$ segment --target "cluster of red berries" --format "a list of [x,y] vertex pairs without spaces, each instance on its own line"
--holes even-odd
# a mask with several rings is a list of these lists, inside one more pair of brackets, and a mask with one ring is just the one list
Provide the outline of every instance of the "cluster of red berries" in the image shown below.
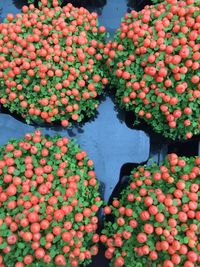
[[98,222],[97,213],[102,202],[98,191],[99,187],[93,167],[93,162],[89,160],[85,151],[81,151],[74,141],[70,141],[65,137],[44,137],[38,129],[34,134],[26,134],[24,139],[10,141],[7,145],[0,147],[0,208],[1,212],[0,221],[0,267],[48,266],[52,267],[59,266],[65,266],[76,267],[83,263],[90,263],[92,255],[98,254],[98,248],[97,243],[100,237],[96,233]]
[[61,9],[57,1],[53,0],[53,7],[47,7],[48,1],[43,0],[39,10],[32,5],[22,7],[23,14],[17,14],[15,19],[12,14],[8,14],[5,23],[0,24],[0,81],[1,85],[0,96],[0,103],[12,112],[16,112],[26,119],[26,123],[35,122],[39,123],[44,122],[50,123],[57,122],[61,122],[62,126],[66,127],[75,122],[80,122],[84,119],[94,115],[99,103],[98,96],[104,92],[104,88],[108,81],[104,72],[105,60],[103,56],[104,50],[105,26],[98,27],[97,17],[97,13],[91,13],[83,8],[76,8],[69,4]]
[[200,265],[200,213],[199,209],[200,193],[200,157],[192,158],[183,158],[179,157],[175,154],[170,154],[162,165],[143,166],[139,167],[132,172],[129,185],[121,194],[121,199],[114,199],[111,206],[106,206],[104,210],[106,214],[112,214],[114,218],[114,222],[107,222],[100,238],[100,240],[108,247],[104,255],[112,261],[110,266],[119,267],[123,266],[130,267],[136,266],[139,267],[151,266],[160,267],[196,267]]
[[134,112],[137,118],[142,118],[158,132],[172,139],[186,139],[190,138],[194,135],[200,134],[200,76],[199,72],[200,64],[200,44],[199,40],[200,30],[200,11],[199,0],[168,0],[156,6],[147,6],[140,12],[133,11],[129,14],[126,14],[119,29],[116,34],[113,41],[108,43],[106,52],[109,56],[108,64],[113,75],[113,83],[116,89],[116,98],[121,107]]

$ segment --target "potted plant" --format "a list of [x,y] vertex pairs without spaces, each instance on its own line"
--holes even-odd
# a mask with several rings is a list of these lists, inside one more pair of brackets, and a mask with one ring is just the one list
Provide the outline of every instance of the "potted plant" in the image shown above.
[[105,28],[102,26],[98,27],[97,14],[91,13],[83,8],[76,8],[69,4],[61,9],[58,1],[49,2],[44,0],[39,3],[39,8],[36,8],[32,5],[22,7],[22,14],[18,14],[15,19],[12,14],[8,14],[5,22],[0,25],[0,42],[1,46],[0,51],[1,62],[0,67],[0,103],[11,112],[15,112],[25,118],[27,123],[33,122],[38,123],[51,123],[60,122],[65,128],[75,122],[80,122],[84,119],[94,115],[99,103],[99,95],[103,94],[105,85],[108,83],[106,72],[104,72],[105,62],[104,55],[104,39],[106,35]]
[[156,164],[140,166],[133,171],[130,177],[128,186],[122,191],[119,197],[113,200],[111,205],[104,208],[105,214],[111,216],[111,220],[107,222],[100,238],[107,248],[105,254],[106,258],[110,259],[110,266],[119,267],[123,266],[130,267],[142,267],[146,266],[161,267],[172,267],[176,266],[185,267],[195,267],[200,265],[200,213],[199,208],[200,190],[200,157],[191,158],[179,157],[173,153],[168,156],[160,167]]
[[97,213],[102,203],[99,192],[99,185],[93,167],[93,161],[89,159],[86,152],[81,150],[75,142],[70,140],[66,137],[62,137],[58,136],[50,137],[42,135],[41,131],[37,130],[32,134],[26,134],[24,139],[16,140],[11,140],[5,145],[0,147],[0,209],[1,213],[0,224],[0,266],[18,267],[29,266],[36,266],[40,267],[47,266],[53,267],[57,266],[76,267],[83,263],[88,264],[91,260],[92,255],[96,255],[98,251],[97,243],[100,238],[96,232],[98,221]]
[[155,6],[147,6],[142,10],[138,12],[134,11],[125,15],[121,23],[120,27],[116,33],[113,41],[107,44],[107,53],[109,57],[107,62],[111,71],[113,87],[116,89],[116,100],[120,107],[128,111],[134,112],[137,118],[146,121],[156,132],[161,133],[166,137],[172,139],[188,139],[195,135],[199,135],[200,131],[200,118],[199,114],[200,106],[200,87],[199,64],[200,57],[199,48],[199,18],[200,13],[199,2],[195,0],[178,1],[176,0],[168,0]]

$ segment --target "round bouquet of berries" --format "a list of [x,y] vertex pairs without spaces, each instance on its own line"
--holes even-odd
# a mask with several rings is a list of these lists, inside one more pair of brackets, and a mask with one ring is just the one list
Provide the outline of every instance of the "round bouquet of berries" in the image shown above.
[[108,64],[113,74],[113,79],[116,90],[116,98],[121,107],[136,114],[136,118],[142,118],[153,127],[155,131],[171,139],[187,139],[200,133],[200,76],[199,72],[200,62],[200,8],[198,0],[168,0],[156,6],[147,6],[140,12],[133,11],[129,14],[126,14],[119,29],[116,34],[113,42],[108,43],[106,52],[109,56]]
[[40,267],[47,266],[53,267],[58,266],[76,267],[83,263],[86,264],[90,262],[92,255],[96,255],[98,251],[97,243],[99,238],[96,232],[98,221],[97,213],[101,204],[100,196],[98,191],[99,187],[93,168],[93,162],[89,160],[85,151],[81,151],[74,141],[70,141],[65,137],[44,137],[38,129],[34,134],[26,134],[25,138],[20,140],[12,140],[6,145],[0,148],[0,251],[0,267],[8,267],[36,266]]
[[196,267],[200,265],[200,212],[199,208],[200,200],[200,157],[192,158],[181,158],[174,154],[170,154],[160,167],[156,163],[151,166],[140,166],[132,172],[129,185],[121,194],[121,198],[113,200],[111,208],[108,206],[104,208],[106,214],[112,214],[115,221],[106,223],[105,229],[102,233],[101,240],[107,247],[105,255],[111,262],[110,266],[119,267],[123,266],[128,267],[143,267],[147,266],[160,267]]
[[91,13],[83,8],[75,8],[70,4],[62,8],[59,6],[57,0],[52,2],[53,7],[48,7],[50,2],[42,0],[39,4],[39,10],[32,5],[22,7],[23,14],[18,14],[15,19],[12,14],[8,14],[5,22],[0,25],[0,103],[12,112],[16,112],[21,115],[25,119],[27,123],[34,122],[38,123],[45,122],[50,123],[61,122],[63,126],[67,126],[74,122],[80,122],[84,119],[94,115],[99,103],[99,95],[104,92],[104,88],[108,81],[104,72],[104,59],[103,54],[104,48],[105,26],[98,27],[97,14]]

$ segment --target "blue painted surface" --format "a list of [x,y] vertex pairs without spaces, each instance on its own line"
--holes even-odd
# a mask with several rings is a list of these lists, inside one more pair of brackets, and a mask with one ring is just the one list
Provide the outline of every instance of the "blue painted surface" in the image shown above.
[[[142,131],[129,129],[125,124],[123,116],[123,112],[118,113],[112,100],[110,97],[106,97],[106,99],[100,104],[96,118],[89,121],[81,127],[74,127],[70,129],[42,127],[43,133],[51,135],[58,133],[63,136],[67,136],[71,138],[75,138],[82,149],[86,150],[89,156],[95,162],[95,170],[100,181],[105,184],[105,198],[107,201],[118,181],[121,167],[123,164],[128,162],[139,163],[147,160],[149,156],[149,146],[150,148],[149,137]],[[34,131],[36,127],[28,125],[15,119],[11,116],[6,114],[0,114],[0,145],[5,144],[12,138],[21,138],[25,133]]]
[[0,22],[5,18],[8,13],[13,13],[15,15],[18,13],[20,13],[20,10],[14,5],[12,0],[0,0]]
[[107,30],[110,34],[112,37],[115,31],[120,25],[121,19],[127,11],[127,7],[125,2],[120,0],[107,0],[107,4],[103,7],[102,13],[99,19],[100,24],[105,26]]

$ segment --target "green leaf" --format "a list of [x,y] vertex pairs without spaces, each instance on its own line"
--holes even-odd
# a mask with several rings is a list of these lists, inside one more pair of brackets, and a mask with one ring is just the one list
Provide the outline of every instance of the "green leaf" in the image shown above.
[[114,230],[117,230],[118,229],[118,225],[117,224],[113,224],[113,226],[112,226]]
[[15,169],[14,171],[14,175],[17,176],[20,174],[20,171]]
[[163,102],[162,98],[158,96],[156,102],[161,103]]
[[27,201],[31,198],[27,195],[25,195],[23,198],[24,201]]
[[61,196],[59,196],[58,199],[59,202],[62,202],[63,201],[63,197]]
[[55,257],[56,253],[56,251],[52,249],[50,252],[50,255],[53,259]]
[[158,211],[160,212],[164,210],[165,209],[165,205],[162,203],[161,202],[158,206]]
[[7,225],[4,223],[0,226],[0,230],[6,230],[7,229]]
[[54,238],[53,243],[54,243],[58,242],[61,238],[59,235]]
[[149,75],[147,75],[145,79],[148,81],[152,81],[153,79],[153,77]]
[[189,201],[189,199],[185,194],[182,198],[182,203],[188,203]]
[[7,243],[5,242],[0,244],[0,249],[3,249],[7,247]]
[[43,237],[40,239],[40,243],[43,247],[46,243],[46,241],[45,237]]
[[176,173],[177,172],[181,171],[181,167],[180,166],[176,166],[175,169]]
[[185,74],[180,74],[181,80],[184,80],[185,78]]
[[18,248],[23,249],[25,246],[25,244],[21,242],[20,242],[17,244]]
[[189,174],[190,172],[191,167],[188,165],[186,165],[183,169],[184,173]]

